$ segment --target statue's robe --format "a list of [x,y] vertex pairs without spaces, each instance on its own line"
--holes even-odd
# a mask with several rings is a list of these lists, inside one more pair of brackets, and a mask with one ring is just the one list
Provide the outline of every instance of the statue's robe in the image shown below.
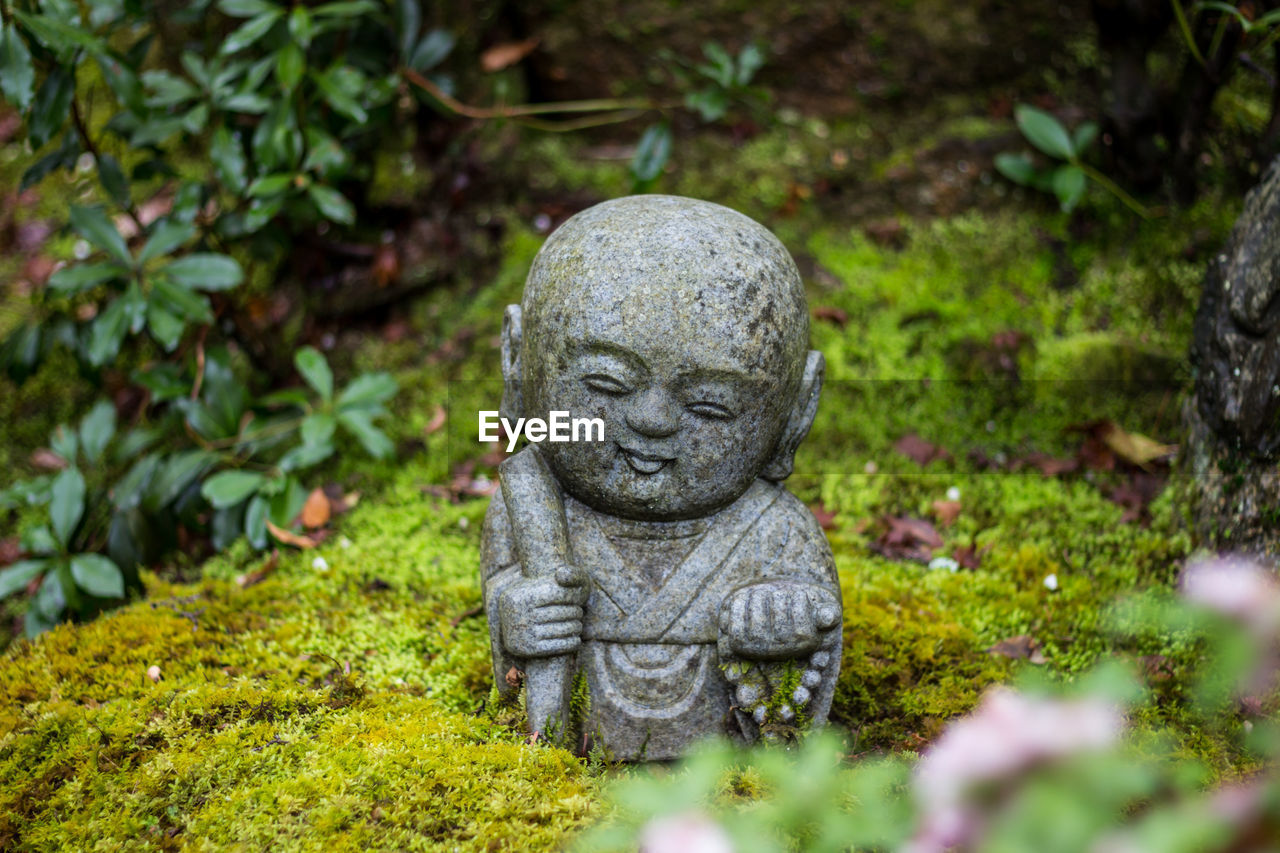
[[[592,578],[584,615],[583,641],[576,657],[576,670],[586,675],[590,704],[583,731],[602,739],[614,758],[625,760],[661,760],[677,757],[694,741],[709,734],[754,738],[751,721],[733,711],[733,688],[723,674],[718,646],[721,603],[737,588],[764,581],[808,582],[828,589],[839,601],[840,593],[831,551],[818,524],[807,508],[780,485],[760,479],[730,505],[707,518],[676,522],[634,522],[603,515],[566,495],[564,504],[575,562]],[[505,586],[523,575],[512,540],[510,522],[500,490],[486,513],[482,542],[482,570],[485,605],[490,627],[496,684],[505,694],[515,690],[506,677],[511,668],[524,667],[503,648],[497,602]],[[815,725],[825,723],[840,662],[840,628],[826,635],[822,676],[805,711]],[[807,658],[795,661],[798,667],[812,666]]]

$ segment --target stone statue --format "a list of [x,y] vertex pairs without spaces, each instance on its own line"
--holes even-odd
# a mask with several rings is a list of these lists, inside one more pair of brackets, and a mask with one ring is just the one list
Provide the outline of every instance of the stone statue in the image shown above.
[[800,275],[783,245],[759,223],[722,206],[685,198],[645,194],[606,202],[575,215],[550,237],[532,264],[521,306],[508,306],[503,329],[504,418],[546,418],[555,411],[604,420],[604,440],[534,443],[503,461],[482,534],[482,574],[497,685],[510,697],[523,679],[530,732],[552,740],[602,743],[613,758],[632,761],[673,759],[698,738],[717,733],[747,742],[826,722],[841,656],[841,597],[830,548],[810,511],[781,486],[815,415],[824,367],[821,353],[808,350],[808,312]]
[[1188,474],[1189,502],[1194,524],[1205,544],[1280,558],[1280,355],[1280,162],[1278,158],[1248,197],[1224,249],[1209,266],[1193,330],[1191,358],[1195,379],[1194,392],[1185,409],[1188,434],[1182,465]]

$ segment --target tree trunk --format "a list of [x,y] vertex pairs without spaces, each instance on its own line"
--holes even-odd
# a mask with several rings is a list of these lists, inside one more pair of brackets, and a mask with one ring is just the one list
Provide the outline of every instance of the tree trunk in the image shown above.
[[1194,326],[1191,356],[1196,385],[1184,411],[1189,433],[1182,460],[1194,526],[1204,544],[1280,556],[1280,162],[1278,158],[1249,197],[1222,252],[1210,264]]

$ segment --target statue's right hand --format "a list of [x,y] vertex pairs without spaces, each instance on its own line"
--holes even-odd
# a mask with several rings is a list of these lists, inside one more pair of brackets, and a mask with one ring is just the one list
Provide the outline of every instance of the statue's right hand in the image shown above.
[[500,595],[498,605],[503,644],[507,651],[518,657],[531,658],[555,656],[574,652],[580,645],[583,620],[583,607],[590,591],[585,574],[576,568],[563,567],[557,572],[513,581]]

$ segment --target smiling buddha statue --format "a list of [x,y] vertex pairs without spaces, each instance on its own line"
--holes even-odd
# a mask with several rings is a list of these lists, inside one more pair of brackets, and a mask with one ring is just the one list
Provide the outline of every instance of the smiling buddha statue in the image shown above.
[[789,253],[766,228],[727,207],[685,198],[647,194],[601,203],[574,216],[549,237],[532,265],[520,306],[508,306],[503,329],[504,417],[547,418],[553,410],[604,421],[604,440],[532,444],[504,460],[484,525],[481,563],[497,685],[510,697],[523,681],[531,733],[562,742],[589,736],[618,760],[673,759],[699,738],[715,734],[749,742],[825,722],[839,668],[841,649],[841,597],[830,549],[812,513],[781,485],[816,412],[823,371],[822,354],[808,350],[808,312],[801,278]]

